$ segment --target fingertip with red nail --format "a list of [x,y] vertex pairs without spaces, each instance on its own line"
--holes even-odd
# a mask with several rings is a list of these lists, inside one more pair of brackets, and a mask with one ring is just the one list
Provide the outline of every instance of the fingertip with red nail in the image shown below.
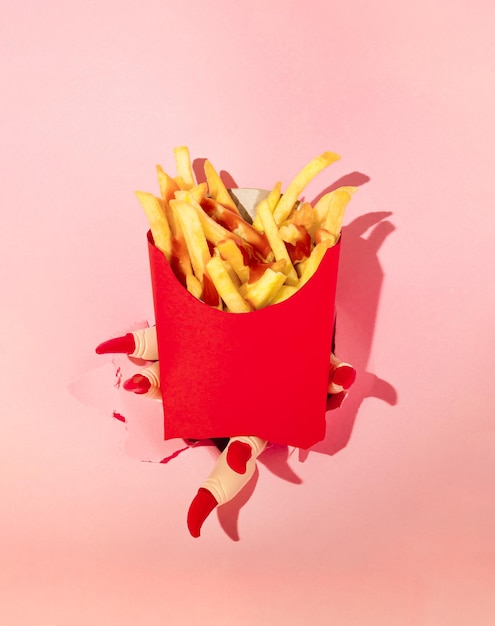
[[133,376],[127,380],[123,383],[123,387],[126,391],[130,391],[140,395],[148,393],[151,387],[151,381],[147,377],[143,375],[138,373]]
[[327,399],[326,409],[327,411],[336,409],[341,407],[345,400],[348,395],[346,391],[341,391],[341,392],[329,395]]
[[355,381],[356,377],[356,372],[355,368],[350,365],[346,363],[342,363],[337,366],[333,372],[332,377],[332,382],[336,385],[341,386],[344,390],[348,389],[352,386]]
[[124,336],[111,339],[103,342],[96,347],[96,354],[108,354],[112,353],[117,354],[127,354],[129,355],[133,353],[135,349],[135,340],[132,333],[129,333]]
[[249,444],[238,440],[233,440],[227,448],[227,454],[226,458],[228,466],[234,471],[239,474],[245,474],[247,470],[247,464],[253,454],[253,450]]
[[215,497],[208,489],[201,487],[192,502],[189,509],[187,517],[187,525],[190,533],[194,538],[198,538],[200,535],[201,529],[204,522],[212,511],[217,507],[218,503]]

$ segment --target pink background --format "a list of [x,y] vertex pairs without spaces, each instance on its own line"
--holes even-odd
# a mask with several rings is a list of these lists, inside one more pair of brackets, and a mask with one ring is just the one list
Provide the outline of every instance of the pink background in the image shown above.
[[[485,0],[347,1],[138,1],[12,2],[3,3],[0,43],[2,177],[0,391],[0,622],[6,626],[216,624],[488,626],[495,623],[495,445],[493,373],[494,295],[493,291],[495,84],[494,6]],[[155,462],[172,451],[161,442],[159,408],[116,389],[116,366],[133,373],[136,364],[93,354],[96,343],[153,319],[145,235],[147,223],[132,192],[156,189],[154,165],[173,170],[173,146],[182,144],[229,172],[239,186],[269,187],[281,178],[285,186],[301,165],[325,149],[341,153],[342,159],[310,186],[309,199],[345,175],[362,185],[349,207],[339,295],[339,352],[358,366],[359,378],[349,403],[329,416],[327,440],[308,454],[281,448],[264,453],[255,487],[207,520],[200,540],[190,538],[185,523],[188,504],[215,460],[209,448],[190,449],[166,465]],[[112,418],[113,409],[127,414],[127,425]]]

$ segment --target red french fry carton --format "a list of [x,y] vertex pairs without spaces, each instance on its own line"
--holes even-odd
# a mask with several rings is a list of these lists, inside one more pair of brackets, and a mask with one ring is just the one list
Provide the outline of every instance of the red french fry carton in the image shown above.
[[340,247],[340,241],[326,252],[316,272],[304,286],[286,301],[247,313],[231,313],[213,308],[191,295],[175,276],[163,253],[154,246],[152,235],[148,233],[149,254],[157,333],[165,429],[165,438],[206,439],[247,435],[258,436],[270,442],[307,449],[325,438],[327,392],[335,311],[335,298]]

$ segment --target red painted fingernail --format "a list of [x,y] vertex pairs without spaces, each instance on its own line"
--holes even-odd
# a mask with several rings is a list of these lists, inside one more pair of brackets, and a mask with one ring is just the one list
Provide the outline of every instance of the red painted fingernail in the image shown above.
[[232,470],[239,474],[245,474],[247,469],[247,464],[252,455],[252,449],[250,445],[244,442],[238,441],[234,441],[228,446],[226,459],[229,466]]
[[218,502],[210,491],[204,488],[200,488],[197,494],[193,500],[188,511],[187,522],[188,528],[191,535],[196,538],[200,536],[201,527],[208,516],[211,512],[218,504]]
[[99,354],[115,353],[132,354],[135,349],[135,342],[133,334],[129,333],[124,336],[108,340],[98,345],[96,349],[96,353]]
[[356,371],[351,365],[345,364],[341,364],[334,370],[332,378],[332,382],[337,385],[341,386],[345,389],[348,389],[354,382],[356,378]]
[[137,394],[144,394],[148,392],[151,387],[151,383],[149,379],[141,374],[135,374],[133,377],[125,381],[123,384],[124,390],[131,391]]
[[327,400],[326,409],[327,411],[336,409],[341,407],[347,395],[346,391],[342,391],[342,392],[328,396]]

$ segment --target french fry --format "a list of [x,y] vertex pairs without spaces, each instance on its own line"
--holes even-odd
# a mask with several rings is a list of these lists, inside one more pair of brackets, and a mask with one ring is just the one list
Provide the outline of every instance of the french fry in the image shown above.
[[224,266],[232,282],[236,288],[238,290],[239,290],[242,284],[239,278],[229,261],[222,259],[223,261]]
[[290,297],[295,294],[298,290],[298,286],[292,286],[283,284],[275,296],[270,302],[270,304],[276,304],[282,302]]
[[176,181],[167,174],[160,165],[156,165],[156,169],[160,191],[162,199],[164,204],[168,204],[169,201],[174,198],[175,192],[179,190],[179,186]]
[[189,292],[198,299],[201,299],[203,292],[203,286],[199,279],[191,273],[186,276],[186,287]]
[[162,200],[163,209],[170,227],[172,242],[172,256],[169,262],[180,281],[187,287],[187,277],[192,274],[192,268],[189,254],[180,224],[171,208],[169,203],[179,188],[173,179],[165,173],[161,167],[157,165],[157,170]]
[[203,276],[203,290],[202,299],[204,303],[210,306],[218,309],[223,310],[222,300],[221,299],[217,289],[206,270]]
[[306,259],[310,255],[312,244],[311,237],[305,227],[291,223],[290,223],[280,227],[279,232],[281,239],[285,242],[288,252],[293,263],[298,263]]
[[314,239],[316,245],[321,242],[326,241],[330,242],[332,246],[336,244],[340,233],[337,236],[331,233],[327,229],[321,228],[316,231]]
[[205,160],[204,165],[204,170],[210,196],[225,207],[232,211],[234,213],[239,214],[237,207],[221,178],[209,160]]
[[211,256],[208,246],[207,240],[198,215],[196,211],[192,205],[182,200],[175,199],[170,201],[170,206],[182,230],[189,254],[193,270],[196,277],[201,282],[206,269],[206,265]]
[[248,284],[245,296],[245,300],[255,309],[260,309],[269,304],[276,295],[286,280],[286,276],[283,272],[277,271],[267,268],[260,279],[250,285]]
[[187,202],[196,201],[194,202],[199,203],[205,198],[208,191],[207,183],[201,183],[186,190],[180,190],[176,191],[175,196],[176,199],[181,199]]
[[319,228],[327,228],[324,224],[332,222],[332,214],[336,215],[334,230],[340,232],[344,212],[352,196],[358,187],[348,186],[343,186],[325,194],[318,200],[314,207],[314,220],[309,230],[313,237]]
[[[281,197],[281,187],[282,183],[279,181],[270,192],[268,197],[263,201],[267,203],[270,210],[273,213],[274,210]],[[263,227],[257,210],[253,222],[253,227],[260,231],[263,231]]]
[[287,224],[280,227],[278,232],[280,237],[285,243],[289,243],[295,245],[301,238],[301,231],[295,224],[291,223],[292,224]]
[[208,262],[206,266],[207,272],[220,296],[230,311],[234,313],[243,313],[250,312],[252,309],[243,298],[231,278],[224,264],[224,262],[220,256],[213,256]]
[[217,243],[217,249],[224,260],[229,262],[239,279],[241,283],[248,282],[250,274],[249,266],[245,264],[243,255],[239,247],[238,247],[233,239],[225,239]]
[[[172,257],[170,264],[178,279],[187,286],[187,277],[193,274],[192,266],[190,257],[185,239],[183,235],[182,230],[173,213],[173,212],[169,205],[166,209],[167,216],[171,225],[171,229],[174,234],[172,242]],[[175,221],[175,226],[172,226],[172,221]]]
[[312,227],[315,219],[315,212],[313,208],[309,202],[302,202],[293,210],[284,224],[292,224],[296,226],[302,226],[308,230]]
[[172,240],[170,228],[163,206],[160,200],[150,193],[137,191],[136,195],[147,217],[156,247],[163,252],[169,263],[172,256]]
[[190,186],[191,185],[187,185],[183,178],[180,176],[175,176],[173,180],[176,183],[180,190],[187,190]]
[[251,263],[249,266],[250,275],[249,273],[249,279],[246,284],[246,290],[250,284],[255,282],[260,279],[264,272],[268,269],[270,269],[275,272],[280,272],[286,275],[288,271],[287,263],[284,258],[278,261],[267,262],[269,263],[261,262],[262,263],[257,262]]
[[195,181],[191,163],[189,149],[185,146],[182,146],[174,148],[175,163],[176,161],[177,176],[176,180],[180,183],[180,187],[184,189],[189,189],[195,185]]
[[276,223],[280,225],[289,215],[302,192],[313,178],[324,169],[339,159],[340,156],[331,152],[325,152],[310,161],[295,177],[289,185],[286,191],[281,197],[274,211],[273,215]]
[[298,289],[305,285],[314,274],[316,271],[327,250],[334,245],[330,239],[319,243],[314,247],[309,257],[304,264],[298,285]]
[[271,212],[267,202],[262,202],[258,207],[257,215],[258,214],[266,236],[273,251],[274,256],[277,261],[284,259],[287,264],[287,284],[297,284],[298,280],[297,275],[284,242],[279,234],[277,225],[275,221],[274,216]]
[[347,189],[339,189],[335,190],[335,196],[333,197],[326,215],[320,227],[331,233],[337,240],[339,237],[343,221],[345,210],[351,198],[351,194],[356,190],[356,188],[351,191]]

